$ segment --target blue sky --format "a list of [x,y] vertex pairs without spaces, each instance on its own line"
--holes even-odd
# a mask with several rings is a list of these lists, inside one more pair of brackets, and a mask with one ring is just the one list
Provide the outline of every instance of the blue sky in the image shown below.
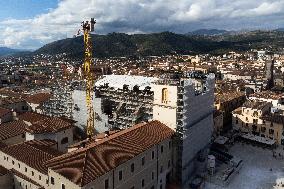
[[137,33],[147,33],[169,31],[179,33],[186,33],[190,31],[198,29],[211,28],[231,30],[247,30],[284,28],[284,0],[0,0],[0,46],[21,49],[36,49],[50,42],[68,37],[72,37],[80,27],[81,21],[94,17],[97,21],[95,28],[95,33],[104,34],[114,32],[122,32],[130,34]]
[[58,0],[1,0],[0,3],[1,10],[0,13],[0,20],[3,20],[11,18],[18,19],[23,19],[32,18],[40,14],[49,12],[51,8],[52,9],[56,8],[58,3]]

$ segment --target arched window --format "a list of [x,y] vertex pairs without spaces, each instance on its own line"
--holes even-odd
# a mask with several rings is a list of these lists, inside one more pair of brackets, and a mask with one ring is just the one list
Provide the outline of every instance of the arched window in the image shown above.
[[61,144],[65,144],[68,143],[68,137],[66,137],[61,140]]
[[168,89],[167,88],[163,88],[162,91],[162,103],[166,103],[167,105],[168,99]]

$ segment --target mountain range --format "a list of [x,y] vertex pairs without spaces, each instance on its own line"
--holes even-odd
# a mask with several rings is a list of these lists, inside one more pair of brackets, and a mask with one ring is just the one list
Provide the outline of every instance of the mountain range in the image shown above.
[[[184,34],[178,34],[170,32],[155,33],[149,34],[136,34],[112,33],[105,35],[91,35],[94,48],[93,49],[94,56],[101,58],[128,56],[147,56],[154,55],[158,56],[176,53],[181,54],[197,54],[201,53],[222,54],[231,51],[243,52],[255,48],[264,48],[269,47],[272,49],[284,48],[284,30],[282,29],[267,31],[263,31],[259,30],[255,31],[243,31],[239,32],[213,29],[204,29]],[[47,44],[31,53],[34,54],[48,54],[53,55],[55,54],[66,53],[71,57],[77,59],[83,59],[84,51],[83,37],[80,36],[75,38],[69,38],[57,41]],[[16,50],[3,48],[2,53],[10,54],[18,51]]]
[[15,55],[16,54],[20,55],[24,53],[28,53],[31,51],[17,49],[13,49],[5,47],[0,47],[0,57],[3,56]]

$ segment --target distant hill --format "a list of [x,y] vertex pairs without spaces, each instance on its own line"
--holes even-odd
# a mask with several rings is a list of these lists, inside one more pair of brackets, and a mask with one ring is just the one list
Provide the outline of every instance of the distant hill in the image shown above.
[[187,33],[187,35],[221,35],[229,33],[227,30],[211,29],[201,29],[197,30]]
[[284,32],[284,28],[279,28],[274,31]]
[[5,47],[0,47],[0,56],[6,56],[11,55],[20,54],[28,52],[28,51],[16,49],[13,49]]
[[[225,49],[230,49],[234,48],[232,43],[223,41],[214,41],[207,39],[196,38],[193,36],[189,36],[181,34],[177,34],[169,32],[161,32],[163,33],[145,34],[137,34],[131,35],[120,33],[113,33],[105,35],[92,35],[92,38],[94,46],[94,57],[106,57],[129,56],[137,56],[164,55],[173,53],[188,54],[202,53],[213,52],[216,50]],[[74,38],[70,38],[53,42],[53,43],[48,44],[39,49],[34,52],[37,54],[45,53],[50,54],[67,53],[75,57],[82,58],[83,54],[83,40],[82,36]]]
[[[249,50],[253,48],[268,48],[275,49],[284,48],[284,32],[276,31],[253,31],[233,32],[217,35],[197,35],[177,34],[169,32],[156,33],[152,34],[136,34],[130,35],[122,33],[113,33],[105,35],[92,35],[92,38],[94,46],[94,56],[101,58],[105,57],[136,56],[148,56],[155,55],[157,56],[175,53],[182,54],[196,54],[201,53],[222,54],[231,51],[236,51],[241,52]],[[79,59],[83,59],[83,51],[84,47],[83,42],[83,37],[80,36],[75,38],[70,38],[57,41],[47,44],[33,53],[38,54],[52,54],[66,53],[75,58]]]

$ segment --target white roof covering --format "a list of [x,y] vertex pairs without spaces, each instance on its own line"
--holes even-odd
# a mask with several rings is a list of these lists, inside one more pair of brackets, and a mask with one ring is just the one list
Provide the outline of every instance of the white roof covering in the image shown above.
[[247,134],[242,135],[242,137],[248,139],[262,143],[270,145],[273,145],[275,142],[276,141],[268,138],[262,137],[247,133]]
[[97,87],[105,84],[108,83],[108,86],[117,89],[123,89],[123,85],[128,85],[128,87],[130,90],[136,85],[138,85],[140,90],[145,90],[143,89],[147,86],[151,86],[152,83],[158,80],[158,78],[152,77],[139,76],[127,75],[104,75],[102,79],[98,80],[95,84]]

